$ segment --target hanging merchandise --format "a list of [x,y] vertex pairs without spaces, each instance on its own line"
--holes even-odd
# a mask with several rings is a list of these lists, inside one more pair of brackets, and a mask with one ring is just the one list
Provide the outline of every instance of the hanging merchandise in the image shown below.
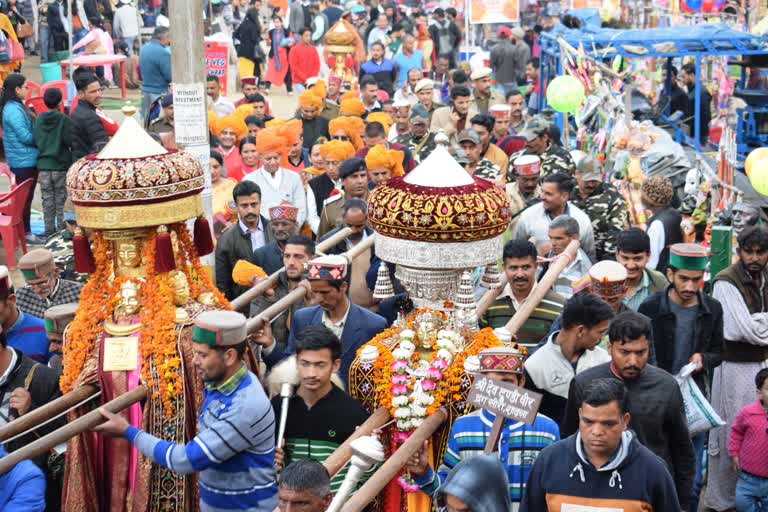
[[585,96],[584,88],[581,82],[575,77],[568,75],[556,77],[547,88],[546,96],[549,104],[554,110],[563,113],[575,113],[577,109],[581,104]]

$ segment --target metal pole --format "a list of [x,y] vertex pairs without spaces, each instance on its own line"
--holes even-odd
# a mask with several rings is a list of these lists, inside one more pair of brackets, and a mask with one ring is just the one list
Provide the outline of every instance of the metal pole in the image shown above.
[[699,125],[701,109],[701,85],[700,76],[701,68],[700,55],[697,54],[695,60],[695,99],[693,123],[694,123],[694,146],[697,151],[700,150],[700,123]]
[[[170,0],[168,15],[170,24],[173,91],[174,95],[174,130],[176,143],[198,161],[204,171],[204,189],[202,194],[203,212],[212,227],[212,193],[209,163],[210,157],[205,86],[203,6],[199,0]],[[209,255],[204,263],[212,265],[212,259]]]

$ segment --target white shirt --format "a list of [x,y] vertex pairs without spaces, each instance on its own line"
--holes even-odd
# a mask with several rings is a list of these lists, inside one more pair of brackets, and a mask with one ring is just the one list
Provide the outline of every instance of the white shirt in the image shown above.
[[218,119],[235,111],[235,106],[233,102],[225,97],[220,95],[218,99],[213,103],[213,109]]
[[650,256],[646,267],[655,270],[659,262],[660,253],[665,249],[665,235],[663,223],[659,220],[654,220],[648,227],[647,233],[650,239]]
[[[316,234],[319,227],[320,219],[319,215],[317,212],[317,200],[311,187],[308,186],[306,190],[307,208],[307,217],[306,221],[313,233]],[[334,187],[343,193],[343,187],[339,179],[335,181],[333,181]]]
[[350,250],[356,245],[362,242],[366,239],[368,235],[366,231],[364,229],[361,234],[362,234],[361,238],[359,239],[357,243],[352,243],[352,242],[349,238],[345,238],[345,242],[348,250]]
[[349,312],[351,308],[351,302],[347,298],[348,305],[347,309],[342,319],[336,322],[333,322],[328,315],[326,311],[323,311],[322,319],[322,323],[336,335],[340,340],[343,333],[344,328],[346,324]]
[[[529,240],[533,235],[537,244],[549,240],[548,230],[553,218],[544,208],[543,203],[539,202],[527,208],[521,213],[513,235],[517,240]],[[574,218],[579,223],[580,237],[580,247],[592,260],[595,256],[595,247],[593,230],[590,218],[580,209],[568,201],[563,214]]]
[[413,107],[418,101],[418,97],[415,93],[411,91],[410,87],[408,87],[405,93],[401,87],[394,94],[393,101],[396,102],[405,101],[409,102]]
[[278,167],[274,175],[265,170],[263,166],[258,169],[247,174],[243,179],[255,182],[261,188],[261,210],[265,212],[285,201],[298,208],[297,223],[300,227],[307,218],[307,200],[302,181],[298,173]]
[[250,236],[253,252],[265,245],[265,240],[264,227],[261,221],[261,218],[259,218],[259,222],[257,227],[255,231],[251,231],[239,217],[238,223],[240,229],[243,234],[249,234]]

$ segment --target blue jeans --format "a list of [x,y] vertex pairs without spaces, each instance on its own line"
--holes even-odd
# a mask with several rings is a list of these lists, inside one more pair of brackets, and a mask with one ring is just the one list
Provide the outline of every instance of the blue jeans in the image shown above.
[[735,508],[737,512],[764,512],[768,511],[768,478],[764,478],[749,474],[742,471],[739,475],[737,482],[736,489]]
[[162,94],[151,93],[142,91],[141,116],[142,120],[146,120],[150,106],[155,100],[162,96]]
[[39,24],[39,38],[40,50],[41,62],[48,62],[49,54],[49,48],[51,47],[52,39],[52,35],[49,28],[48,24]]
[[127,56],[129,57],[133,56],[134,52],[134,43],[136,39],[136,37],[123,37],[122,39],[126,44],[128,48],[127,52]]
[[692,488],[692,495],[689,504],[689,512],[698,512],[699,497],[702,486],[704,466],[706,432],[701,433],[697,434],[691,439],[693,445],[695,456],[695,471]]

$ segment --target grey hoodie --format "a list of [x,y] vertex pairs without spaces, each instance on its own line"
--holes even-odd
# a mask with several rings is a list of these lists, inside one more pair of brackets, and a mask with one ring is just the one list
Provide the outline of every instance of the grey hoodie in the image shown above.
[[495,454],[493,455],[480,455],[463,460],[456,465],[449,473],[443,485],[436,490],[435,497],[440,498],[447,494],[462,500],[469,508],[470,512],[510,512],[511,504],[508,488],[508,481],[505,469]]

